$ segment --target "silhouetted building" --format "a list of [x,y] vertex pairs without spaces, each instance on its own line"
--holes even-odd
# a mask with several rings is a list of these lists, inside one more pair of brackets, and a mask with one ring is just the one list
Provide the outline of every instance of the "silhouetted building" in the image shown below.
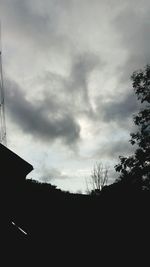
[[10,245],[10,250],[12,250],[14,245],[16,248],[16,242],[20,240],[25,240],[25,234],[16,226],[12,224],[12,220],[17,219],[15,218],[20,218],[20,210],[22,207],[25,213],[25,208],[23,208],[23,198],[25,202],[24,190],[25,180],[26,176],[33,170],[33,166],[24,160],[16,154],[6,147],[0,143],[0,188],[1,204],[2,202],[1,208],[1,212],[0,233],[1,239],[9,245]]
[[0,182],[4,184],[6,184],[6,183],[10,185],[15,183],[16,185],[16,182],[19,183],[26,178],[27,175],[33,170],[33,166],[24,160],[16,154],[6,147],[1,144],[0,145]]

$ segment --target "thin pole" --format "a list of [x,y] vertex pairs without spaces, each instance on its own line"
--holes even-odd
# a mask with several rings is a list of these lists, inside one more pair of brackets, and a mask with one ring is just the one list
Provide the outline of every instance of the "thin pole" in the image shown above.
[[2,59],[2,46],[1,29],[1,21],[0,23],[0,125],[1,123],[0,128],[0,141],[3,145],[7,146],[6,129],[5,112],[5,98],[4,89],[3,76]]

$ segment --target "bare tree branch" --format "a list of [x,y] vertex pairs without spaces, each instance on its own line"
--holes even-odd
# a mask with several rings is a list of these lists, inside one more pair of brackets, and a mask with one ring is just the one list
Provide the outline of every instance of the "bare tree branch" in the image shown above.
[[91,173],[91,175],[88,181],[86,178],[86,185],[87,191],[88,193],[92,193],[93,191],[93,193],[97,191],[98,192],[100,192],[105,185],[107,185],[108,181],[108,167],[104,166],[101,162],[96,162],[96,164],[95,164]]

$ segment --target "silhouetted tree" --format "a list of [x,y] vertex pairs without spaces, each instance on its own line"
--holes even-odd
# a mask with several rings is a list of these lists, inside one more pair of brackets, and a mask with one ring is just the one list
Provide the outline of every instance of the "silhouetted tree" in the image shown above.
[[130,181],[134,184],[140,186],[140,188],[144,186],[150,188],[150,65],[147,65],[144,69],[134,72],[131,77],[133,88],[138,99],[143,106],[139,112],[133,118],[135,125],[139,127],[136,133],[130,133],[131,137],[130,144],[137,146],[137,148],[132,156],[126,157],[120,156],[120,163],[115,166],[116,171],[121,173],[120,180],[123,180],[123,178],[128,178],[124,180]]
[[87,181],[86,179],[87,191],[90,194],[99,194],[102,189],[106,184],[107,186],[108,178],[108,168],[103,166],[104,165],[100,162],[99,162],[95,164],[91,173],[90,179]]

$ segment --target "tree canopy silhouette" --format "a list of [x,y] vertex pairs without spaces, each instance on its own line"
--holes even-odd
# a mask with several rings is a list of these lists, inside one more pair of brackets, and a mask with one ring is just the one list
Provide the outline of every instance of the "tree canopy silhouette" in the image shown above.
[[142,189],[144,185],[146,188],[150,189],[150,65],[147,65],[143,70],[135,71],[131,77],[133,88],[137,97],[138,101],[140,101],[141,105],[142,106],[140,110],[133,118],[135,124],[138,128],[137,132],[130,134],[131,138],[130,143],[136,147],[135,153],[131,156],[127,157],[120,156],[120,163],[115,166],[116,171],[120,173],[120,181],[125,180],[122,178],[127,178],[128,181],[132,182],[132,184],[140,186]]

